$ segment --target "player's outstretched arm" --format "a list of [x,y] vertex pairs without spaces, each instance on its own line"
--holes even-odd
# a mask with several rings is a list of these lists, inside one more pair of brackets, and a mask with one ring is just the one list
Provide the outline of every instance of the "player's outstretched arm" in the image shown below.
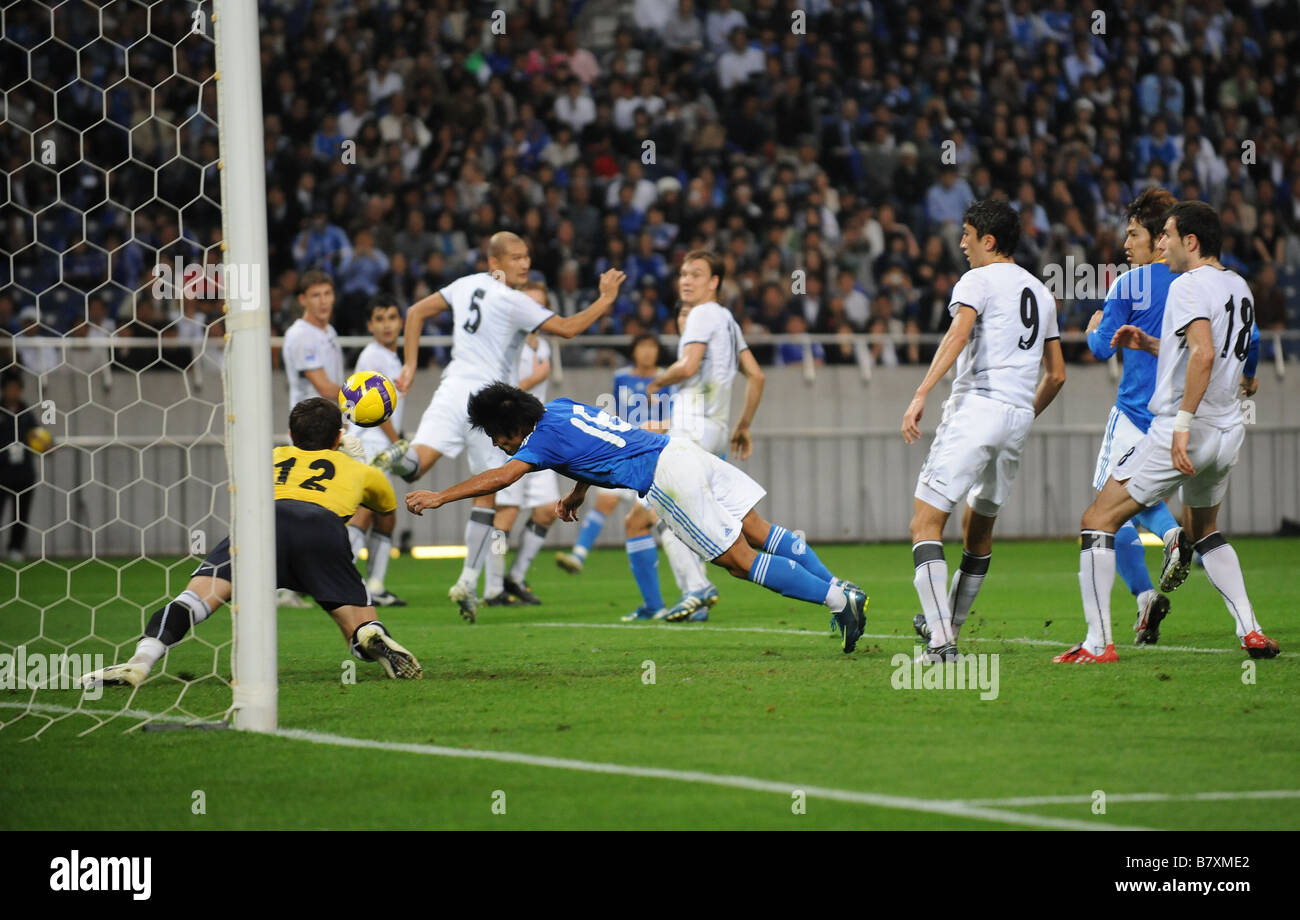
[[1145,351],[1153,355],[1158,355],[1160,339],[1149,335],[1138,327],[1133,325],[1122,325],[1115,331],[1110,343],[1112,349],[1127,348]]
[[586,309],[568,317],[551,316],[536,331],[554,334],[566,339],[570,339],[585,331],[605,314],[615,302],[620,286],[626,278],[626,274],[615,269],[610,269],[602,274],[599,283],[600,296]]
[[331,400],[337,399],[341,385],[329,379],[325,371],[319,368],[303,371],[303,375],[313,386],[321,397]]
[[646,386],[646,396],[651,397],[660,391],[690,378],[698,371],[707,347],[704,342],[693,342],[686,345],[682,357],[667,368]]
[[556,515],[561,520],[567,522],[574,522],[578,520],[577,511],[583,503],[589,488],[589,483],[575,483],[572,490],[566,495],[558,500],[555,506]]
[[739,368],[746,377],[746,385],[744,407],[731,437],[731,448],[739,459],[746,460],[752,455],[752,441],[749,430],[761,399],[765,384],[765,375],[749,348],[739,354]]
[[404,360],[402,370],[394,384],[399,393],[406,393],[412,383],[418,357],[419,340],[425,321],[447,309],[449,305],[439,292],[434,292],[414,304],[408,309],[405,320],[403,338]]
[[1035,395],[1034,410],[1035,418],[1049,406],[1065,383],[1066,377],[1066,367],[1059,338],[1051,338],[1044,343],[1043,362],[1046,372],[1040,380]]
[[1215,347],[1211,337],[1211,326],[1209,320],[1199,317],[1186,327],[1184,337],[1188,350],[1184,390],[1179,412],[1175,420],[1171,448],[1171,455],[1175,468],[1184,474],[1190,476],[1196,474],[1187,452],[1190,437],[1190,423],[1207,389],[1213,368]]
[[406,504],[409,511],[419,515],[425,510],[435,509],[452,502],[494,493],[510,485],[534,468],[524,461],[512,459],[501,467],[486,471],[441,491],[415,490],[406,495]]
[[901,430],[905,443],[912,444],[920,438],[919,423],[923,414],[926,397],[936,384],[947,374],[968,342],[977,314],[973,307],[962,304],[937,350],[927,373],[904,414]]

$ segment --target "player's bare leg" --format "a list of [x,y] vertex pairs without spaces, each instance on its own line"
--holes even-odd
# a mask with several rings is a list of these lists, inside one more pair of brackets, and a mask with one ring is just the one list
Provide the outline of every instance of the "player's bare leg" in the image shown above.
[[[772,526],[751,509],[742,520],[742,532],[727,550],[712,560],[735,577],[749,581],[785,596],[829,607],[834,623],[841,632],[843,649],[847,653],[852,651],[865,629],[865,608],[867,600],[862,591],[832,577],[823,577],[804,567],[799,560],[790,555],[779,556],[754,547],[752,543],[762,539],[765,543],[772,531]],[[806,546],[801,558],[809,558]]]
[[942,660],[956,657],[956,648],[951,609],[949,605],[947,568],[942,545],[942,532],[951,513],[914,497],[914,514],[909,526],[914,566],[914,583],[923,611],[914,618],[914,627],[919,635],[928,640],[925,655],[928,660]]
[[127,662],[113,665],[86,675],[82,681],[84,685],[126,685],[137,687],[147,678],[154,665],[162,658],[168,648],[181,641],[192,626],[206,619],[216,610],[229,601],[232,594],[232,583],[224,579],[208,576],[194,576],[189,581],[185,590],[165,606],[153,614],[142,638],[138,641],[135,652]]
[[1058,663],[1109,663],[1117,661],[1111,625],[1110,597],[1116,574],[1114,541],[1116,530],[1143,508],[1120,483],[1111,477],[1081,518],[1081,546],[1079,580],[1084,611],[1088,629],[1085,640],[1052,660]]
[[519,547],[513,564],[504,581],[505,590],[528,605],[540,605],[541,601],[531,590],[526,578],[528,570],[544,544],[549,528],[557,518],[553,505],[534,508],[530,518],[524,528]]
[[658,550],[653,537],[653,528],[658,519],[655,513],[638,502],[633,504],[624,521],[628,562],[642,598],[642,603],[637,609],[621,618],[626,621],[664,618],[667,614],[662,595],[658,573]]
[[1187,514],[1191,541],[1204,562],[1207,578],[1223,598],[1234,621],[1241,647],[1253,658],[1274,658],[1280,652],[1277,642],[1266,636],[1256,618],[1245,588],[1244,581],[1236,551],[1220,532],[1217,523],[1219,505],[1205,508],[1189,508]]
[[328,612],[339,627],[354,656],[360,660],[378,662],[390,679],[419,679],[422,675],[422,668],[418,661],[411,653],[392,638],[382,623],[376,619],[374,606],[343,605]]
[[585,516],[580,527],[579,536],[570,552],[561,552],[556,554],[556,565],[573,575],[581,572],[588,554],[603,527],[608,515],[612,514],[617,507],[621,499],[617,492],[611,490],[600,493],[592,509]]

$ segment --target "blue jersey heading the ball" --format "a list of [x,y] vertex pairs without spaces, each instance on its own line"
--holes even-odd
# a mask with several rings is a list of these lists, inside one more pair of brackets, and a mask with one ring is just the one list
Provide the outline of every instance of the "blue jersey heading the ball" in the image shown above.
[[632,488],[643,497],[651,486],[660,454],[669,441],[668,436],[644,430],[599,408],[560,397],[545,404],[544,415],[530,435],[524,441],[514,457],[538,468],[549,468],[577,481],[609,488]]

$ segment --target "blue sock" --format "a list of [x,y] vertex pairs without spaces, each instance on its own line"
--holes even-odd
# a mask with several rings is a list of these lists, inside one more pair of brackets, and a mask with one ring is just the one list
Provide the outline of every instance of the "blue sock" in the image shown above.
[[1177,521],[1163,501],[1137,514],[1131,519],[1135,522],[1163,539],[1164,534],[1169,530],[1178,526]]
[[644,605],[651,611],[657,611],[664,607],[658,575],[658,549],[652,535],[627,539],[626,546],[630,567],[644,601]]
[[786,596],[820,605],[826,603],[826,597],[831,588],[830,580],[814,574],[792,559],[774,556],[764,552],[758,552],[747,577],[750,581]]
[[792,533],[782,526],[773,524],[763,548],[763,552],[793,560],[801,567],[817,577],[830,582],[833,578],[832,573],[827,569],[804,539]]
[[1131,592],[1135,596],[1153,588],[1145,562],[1145,549],[1135,526],[1131,522],[1123,525],[1116,533],[1114,539],[1116,568]]
[[582,523],[578,537],[574,547],[574,553],[580,558],[585,559],[602,529],[606,519],[605,515],[600,511],[593,509],[587,514]]

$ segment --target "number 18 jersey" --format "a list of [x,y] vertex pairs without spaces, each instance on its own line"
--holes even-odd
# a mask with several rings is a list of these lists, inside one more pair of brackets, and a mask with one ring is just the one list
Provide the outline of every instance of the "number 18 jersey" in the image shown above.
[[451,307],[454,320],[452,358],[442,376],[486,384],[497,380],[510,381],[515,379],[520,349],[528,333],[535,331],[554,314],[523,292],[510,288],[487,273],[477,273],[463,277],[438,291]]
[[952,395],[973,393],[1021,408],[1032,409],[1045,341],[1060,338],[1055,300],[1040,280],[1013,262],[995,262],[966,272],[954,286],[948,310],[955,318],[961,305],[972,307],[977,315],[968,344],[958,357]]
[[1196,320],[1205,319],[1210,323],[1214,360],[1208,385],[1196,412],[1196,418],[1222,429],[1230,429],[1241,423],[1241,410],[1237,400],[1237,388],[1249,350],[1254,322],[1253,300],[1247,283],[1235,272],[1205,265],[1176,276],[1166,297],[1154,393],[1148,408],[1155,416],[1174,416],[1179,410],[1184,393],[1189,351],[1185,337],[1187,327]]
[[632,488],[643,496],[649,491],[660,454],[669,441],[668,436],[644,430],[601,409],[565,398],[546,403],[544,415],[513,457],[542,469],[553,469],[576,481],[608,488]]

